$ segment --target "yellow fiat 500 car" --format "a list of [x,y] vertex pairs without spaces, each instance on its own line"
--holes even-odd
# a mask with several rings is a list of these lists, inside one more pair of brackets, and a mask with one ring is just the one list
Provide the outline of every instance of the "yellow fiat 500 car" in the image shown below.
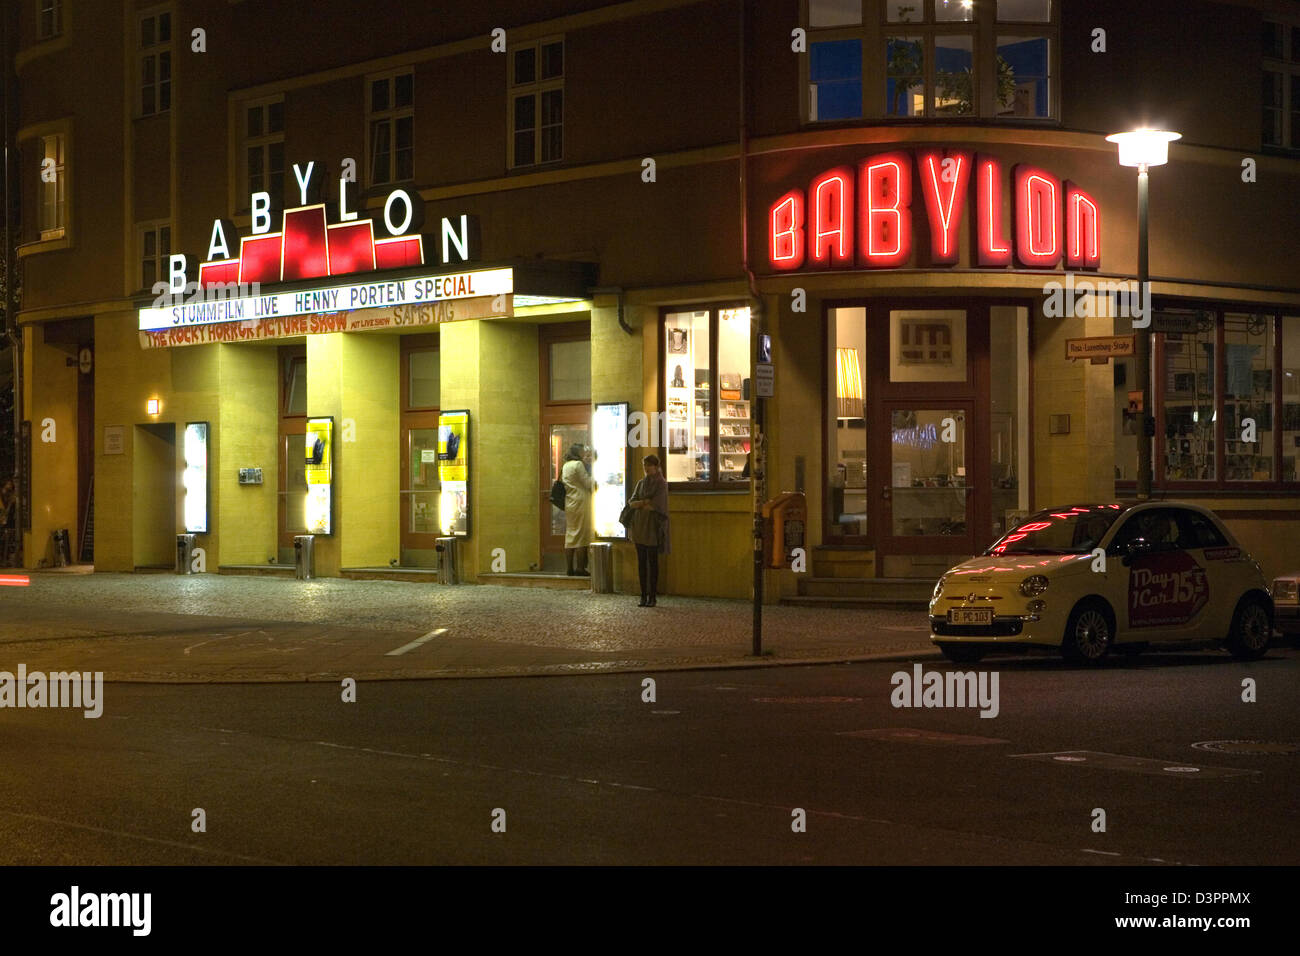
[[1054,647],[1073,663],[1097,663],[1112,650],[1137,654],[1151,642],[1220,640],[1235,657],[1252,660],[1266,653],[1272,633],[1273,603],[1262,571],[1210,510],[1175,501],[1138,504],[1090,504],[1045,510],[1033,515],[995,542],[986,552],[949,570],[937,582],[930,605],[931,639],[951,661],[974,662],[993,650]]

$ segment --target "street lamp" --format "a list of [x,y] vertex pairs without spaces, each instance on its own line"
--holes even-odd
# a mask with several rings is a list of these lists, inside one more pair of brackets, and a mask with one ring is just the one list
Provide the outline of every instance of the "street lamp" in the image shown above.
[[1136,334],[1135,345],[1136,384],[1142,400],[1141,416],[1142,426],[1138,431],[1137,498],[1142,501],[1150,498],[1152,478],[1151,439],[1154,435],[1154,422],[1150,397],[1150,348],[1151,298],[1149,294],[1148,251],[1148,167],[1167,164],[1169,143],[1182,138],[1180,133],[1162,130],[1140,129],[1128,132],[1111,134],[1105,139],[1117,144],[1119,165],[1138,168],[1138,286],[1139,320],[1132,323]]

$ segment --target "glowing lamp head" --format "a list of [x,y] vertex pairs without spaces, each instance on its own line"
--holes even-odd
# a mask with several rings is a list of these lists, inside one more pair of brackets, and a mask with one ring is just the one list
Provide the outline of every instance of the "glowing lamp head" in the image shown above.
[[1117,143],[1119,165],[1132,167],[1141,166],[1157,166],[1166,164],[1168,160],[1168,143],[1182,138],[1180,133],[1162,130],[1141,129],[1128,132],[1112,134],[1106,137],[1107,141]]
[[160,414],[161,408],[161,403],[160,399],[154,398],[149,398],[146,403],[146,410],[148,415],[153,416]]

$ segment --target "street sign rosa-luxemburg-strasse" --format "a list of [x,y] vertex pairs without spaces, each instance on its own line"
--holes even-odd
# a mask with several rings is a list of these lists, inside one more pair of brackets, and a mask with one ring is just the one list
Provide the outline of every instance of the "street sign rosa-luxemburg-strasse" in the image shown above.
[[1132,357],[1135,353],[1135,344],[1134,335],[1129,335],[1074,338],[1066,340],[1066,358],[1070,360],[1089,359],[1096,363],[1104,363],[1113,358]]

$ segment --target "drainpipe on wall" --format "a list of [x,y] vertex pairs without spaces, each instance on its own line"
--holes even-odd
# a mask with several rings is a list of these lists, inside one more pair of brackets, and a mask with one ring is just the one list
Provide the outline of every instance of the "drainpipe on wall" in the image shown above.
[[[750,294],[751,338],[751,356],[756,360],[758,339],[764,332],[763,305],[750,264],[748,236],[748,188],[747,179],[748,143],[746,85],[746,0],[740,0],[738,14],[738,76],[739,170],[742,267],[746,277]],[[753,507],[753,563],[754,567],[753,596],[752,651],[755,658],[762,655],[762,614],[764,578],[762,539],[763,535],[762,505],[766,497],[765,399],[758,397],[756,387],[751,392],[753,407],[750,472]]]
[[617,320],[619,325],[628,336],[634,335],[634,331],[625,320],[625,307],[624,290],[620,287],[601,287],[588,290],[593,295],[615,295],[617,299]]

